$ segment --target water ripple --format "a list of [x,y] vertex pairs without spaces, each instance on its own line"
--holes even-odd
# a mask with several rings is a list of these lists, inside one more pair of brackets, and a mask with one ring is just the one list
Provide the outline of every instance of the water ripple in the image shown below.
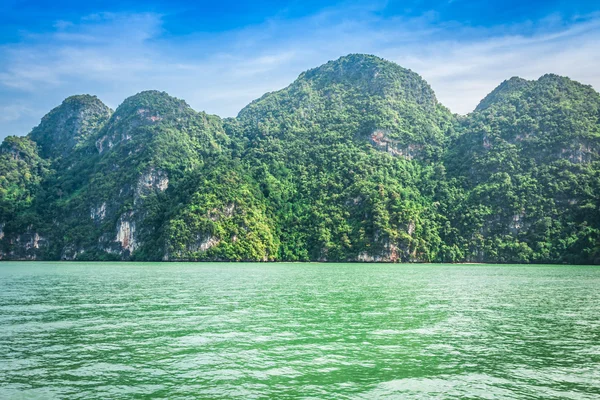
[[292,264],[0,263],[0,399],[208,398],[449,399],[600,399],[600,269],[595,267],[547,266]]

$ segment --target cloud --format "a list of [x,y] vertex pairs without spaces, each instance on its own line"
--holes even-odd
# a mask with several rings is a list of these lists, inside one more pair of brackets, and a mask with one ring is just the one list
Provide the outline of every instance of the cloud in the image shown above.
[[112,14],[95,14],[84,18],[76,24],[60,21],[55,24],[55,31],[47,33],[26,35],[24,42],[14,45],[4,45],[0,51],[6,61],[0,72],[0,84],[10,88],[26,91],[54,90],[63,87],[68,87],[79,81],[89,82],[92,89],[94,82],[129,79],[132,73],[145,70],[151,72],[152,64],[151,56],[156,56],[146,41],[160,33],[160,16],[153,14],[128,14],[124,15]]
[[469,113],[484,96],[496,87],[500,82],[513,76],[518,76],[528,79],[536,79],[546,73],[554,73],[567,76],[586,84],[590,84],[598,90],[600,86],[600,77],[597,72],[600,67],[600,55],[597,50],[600,39],[600,19],[594,19],[557,31],[543,31],[531,36],[518,35],[496,36],[470,42],[451,40],[444,40],[423,45],[421,49],[409,55],[397,50],[388,52],[389,58],[418,72],[430,83],[436,92],[439,100],[456,113]]
[[201,32],[177,36],[165,31],[164,23],[169,14],[149,13],[104,13],[89,15],[77,20],[57,20],[49,32],[24,34],[20,42],[0,46],[0,137],[9,134],[26,134],[46,112],[70,95],[80,93],[94,93],[113,108],[129,96],[146,89],[159,89],[186,100],[193,108],[224,116],[234,116],[243,106],[266,92],[279,89],[289,84],[303,71],[349,53],[372,53],[396,62],[419,73],[431,84],[441,102],[457,113],[469,113],[484,96],[502,81],[516,75],[533,79],[550,72],[566,75],[600,89],[600,55],[596,47],[600,40],[600,15],[590,15],[574,20],[564,20],[555,14],[541,21],[508,26],[478,27],[464,26],[455,22],[440,22],[435,12],[425,13],[419,17],[384,16],[377,10],[384,5],[330,8],[313,15],[293,20],[275,16],[262,24],[230,31],[209,33]]

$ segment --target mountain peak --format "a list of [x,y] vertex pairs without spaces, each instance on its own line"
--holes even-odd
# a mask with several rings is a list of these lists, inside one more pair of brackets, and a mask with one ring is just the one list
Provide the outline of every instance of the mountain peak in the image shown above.
[[60,105],[74,105],[72,106],[79,105],[100,105],[100,106],[104,105],[100,99],[96,95],[85,94],[73,95],[66,98]]
[[54,158],[63,156],[107,121],[112,114],[112,110],[104,104],[95,96],[85,94],[68,97],[59,105],[42,118],[41,123],[33,129],[28,137],[39,145],[41,156]]
[[583,96],[584,98],[587,96],[596,96],[597,92],[593,89],[591,85],[585,85],[568,77],[550,73],[542,76],[535,82],[540,88],[544,88],[547,90],[553,91],[557,90],[565,95]]
[[134,117],[137,118],[148,119],[154,122],[161,120],[167,115],[180,113],[188,111],[192,111],[189,105],[183,100],[171,96],[167,93],[163,91],[153,90],[146,90],[138,93],[125,99],[115,112],[114,119],[118,119]]
[[334,85],[341,85],[345,87],[364,91],[370,95],[378,95],[386,97],[402,97],[408,100],[413,100],[422,105],[435,105],[437,101],[434,93],[430,86],[418,74],[395,63],[373,55],[365,54],[349,54],[302,73],[296,82],[309,81],[319,88]]
[[591,86],[582,84],[569,78],[555,74],[550,73],[542,76],[536,80],[528,80],[518,77],[513,77],[503,82],[498,86],[483,99],[476,108],[475,111],[482,111],[487,109],[493,105],[513,101],[527,93],[529,97],[544,98],[547,102],[551,99],[556,102],[565,99],[577,100],[579,102],[584,102],[590,99],[597,98],[598,94]]
[[402,115],[409,104],[425,110],[433,112],[438,103],[433,91],[426,81],[413,71],[404,68],[395,63],[373,55],[363,54],[350,54],[303,72],[290,86],[275,92],[267,93],[241,110],[237,117],[256,122],[266,119],[274,120],[283,116],[277,116],[282,112],[281,103],[290,108],[286,115],[297,115],[302,124],[311,119],[315,121],[322,119],[328,109],[334,108],[338,111],[346,107],[345,112],[355,116],[362,115],[369,108],[371,114],[378,113],[383,108],[391,108]]
[[520,92],[529,86],[532,82],[522,78],[516,76],[504,81],[499,85],[482,100],[480,102],[474,111],[482,111],[488,108],[492,105]]

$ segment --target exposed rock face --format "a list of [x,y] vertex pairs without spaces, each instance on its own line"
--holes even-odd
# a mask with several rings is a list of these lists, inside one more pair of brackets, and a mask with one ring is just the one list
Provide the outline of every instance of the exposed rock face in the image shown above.
[[[217,245],[222,242],[220,239],[212,235],[208,234],[198,234],[195,241],[192,242],[187,245],[185,251],[187,254],[191,254],[195,253],[204,252]],[[172,255],[166,252],[162,259],[164,261],[168,261],[172,259],[186,259],[181,251],[176,251]]]
[[101,154],[107,149],[108,149],[112,148],[113,144],[109,137],[106,135],[96,141],[96,147],[99,153]]
[[124,251],[128,251],[129,253],[133,253],[138,246],[135,235],[136,229],[135,223],[133,220],[133,212],[128,212],[130,213],[123,214],[119,219],[117,223],[117,232],[116,236],[115,241],[120,243],[121,247]]
[[82,249],[77,250],[74,245],[68,245],[63,248],[63,250],[61,253],[61,260],[66,261],[72,261],[76,260],[78,256],[84,253],[84,250]]
[[392,243],[386,242],[383,251],[377,254],[371,254],[364,252],[359,254],[356,261],[365,262],[395,262],[400,261],[400,250],[396,245]]
[[408,160],[411,160],[419,155],[423,147],[422,145],[416,144],[410,144],[404,145],[398,140],[390,139],[387,135],[385,131],[377,130],[371,134],[370,139],[371,144],[376,148],[382,151],[384,151],[392,155],[402,157]]
[[199,236],[197,242],[193,245],[194,249],[191,251],[205,251],[215,246],[221,242],[218,238],[211,235],[201,235],[203,236]]
[[40,245],[40,242],[45,240],[44,238],[40,236],[37,232],[34,232],[31,236],[29,240],[25,241],[24,246],[25,250],[35,249],[39,249]]
[[522,212],[521,213],[513,215],[511,222],[509,224],[509,231],[513,234],[515,234],[519,232],[524,226],[523,217],[524,219],[525,214],[526,213]]
[[592,161],[595,153],[591,147],[591,146],[578,143],[573,146],[573,148],[562,148],[559,157],[562,158],[567,159],[573,163],[578,164],[588,163]]
[[166,172],[152,168],[145,173],[138,179],[135,191],[134,198],[134,204],[140,199],[156,191],[160,192],[164,191],[168,188],[169,182],[168,176]]
[[96,207],[93,207],[90,212],[90,215],[91,219],[97,222],[102,222],[106,216],[106,202],[103,202],[100,206]]
[[48,240],[37,232],[33,231],[30,226],[26,232],[15,236],[9,239],[10,249],[7,253],[0,253],[0,259],[23,260],[37,260],[41,254],[48,246]]
[[416,228],[414,221],[410,221],[407,228],[407,232],[411,237],[414,233]]
[[483,147],[485,150],[489,150],[492,148],[492,144],[488,136],[484,134],[482,139],[482,143]]
[[376,257],[365,252],[361,253],[360,253],[357,258],[357,261],[364,262],[376,262]]
[[137,114],[149,121],[153,122],[157,122],[163,119],[158,112],[154,112],[150,110],[142,108],[141,108],[137,110]]

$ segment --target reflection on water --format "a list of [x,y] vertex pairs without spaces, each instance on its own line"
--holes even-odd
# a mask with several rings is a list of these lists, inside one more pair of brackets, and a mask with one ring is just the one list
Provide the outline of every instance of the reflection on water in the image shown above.
[[497,399],[598,399],[600,395],[600,268],[572,266],[525,266],[324,264],[1,263],[0,272],[0,398],[67,398],[71,399],[118,398],[302,398]]

